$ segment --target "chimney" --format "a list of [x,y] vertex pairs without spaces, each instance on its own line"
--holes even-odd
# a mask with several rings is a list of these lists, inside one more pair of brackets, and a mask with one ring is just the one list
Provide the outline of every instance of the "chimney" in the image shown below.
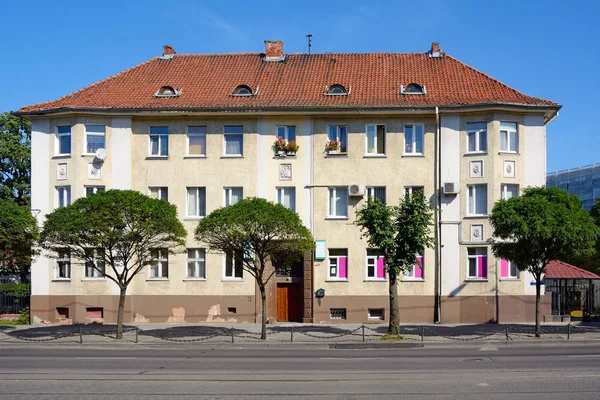
[[283,53],[283,46],[282,41],[276,40],[277,41],[265,40],[265,61],[282,61],[285,57]]
[[176,53],[175,49],[172,46],[168,45],[164,45],[163,47],[163,51],[162,58],[168,59],[173,57]]
[[433,42],[431,46],[431,49],[429,53],[430,57],[440,57],[442,56],[438,42]]

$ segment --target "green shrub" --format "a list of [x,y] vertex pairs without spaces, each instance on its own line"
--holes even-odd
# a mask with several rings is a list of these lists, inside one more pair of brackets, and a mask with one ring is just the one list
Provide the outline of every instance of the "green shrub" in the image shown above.
[[25,297],[30,296],[31,292],[31,284],[19,284],[9,283],[7,284],[0,284],[0,292],[1,292],[7,295],[21,297]]
[[18,319],[17,322],[20,325],[29,325],[30,323],[30,309],[31,308],[27,307],[22,310]]

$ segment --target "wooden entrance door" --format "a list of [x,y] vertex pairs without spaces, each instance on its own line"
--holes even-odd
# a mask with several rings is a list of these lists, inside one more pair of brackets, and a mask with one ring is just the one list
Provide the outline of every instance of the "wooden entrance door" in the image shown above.
[[302,316],[302,287],[298,284],[277,284],[277,307],[278,311],[277,316],[278,321],[283,322],[301,322]]

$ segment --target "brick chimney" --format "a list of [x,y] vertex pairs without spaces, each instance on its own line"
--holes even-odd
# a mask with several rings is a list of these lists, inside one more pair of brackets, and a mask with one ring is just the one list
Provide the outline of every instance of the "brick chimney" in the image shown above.
[[265,61],[282,61],[284,58],[282,41],[277,40],[273,41],[269,40],[265,40]]
[[438,42],[433,42],[431,46],[430,54],[429,52],[430,57],[441,57],[441,53],[440,49],[439,44]]
[[172,46],[168,45],[164,45],[163,47],[163,51],[162,58],[172,58],[176,53],[175,49]]

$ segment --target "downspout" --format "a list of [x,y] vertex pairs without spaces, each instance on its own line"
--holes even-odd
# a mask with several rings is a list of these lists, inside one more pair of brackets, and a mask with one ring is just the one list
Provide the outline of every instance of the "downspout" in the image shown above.
[[441,324],[441,290],[442,258],[441,245],[442,247],[441,212],[442,193],[441,186],[441,158],[442,154],[441,147],[441,132],[439,108],[437,105],[435,109],[436,117],[436,140],[437,166],[437,170],[433,177],[435,177],[434,182],[437,193],[437,205],[435,214],[436,252],[437,263],[436,267],[436,275],[434,300],[435,308],[434,323]]

